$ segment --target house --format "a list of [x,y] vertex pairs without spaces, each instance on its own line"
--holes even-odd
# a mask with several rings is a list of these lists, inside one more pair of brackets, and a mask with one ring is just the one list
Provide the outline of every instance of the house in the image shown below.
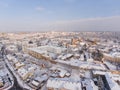
[[19,62],[15,64],[15,68],[18,69],[24,66],[25,66],[25,64],[21,62]]
[[25,80],[33,75],[34,73],[33,69],[28,68],[28,70],[23,67],[22,67],[17,70],[19,71],[17,71],[20,76],[23,80]]

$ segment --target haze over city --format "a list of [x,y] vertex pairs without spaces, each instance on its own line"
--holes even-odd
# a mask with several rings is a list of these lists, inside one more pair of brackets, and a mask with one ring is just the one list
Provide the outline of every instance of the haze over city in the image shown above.
[[74,31],[119,31],[120,27],[119,22],[120,24],[120,0],[75,0],[0,0],[0,31],[3,32],[10,32],[29,31]]
[[0,0],[0,90],[120,90],[120,30],[120,0]]

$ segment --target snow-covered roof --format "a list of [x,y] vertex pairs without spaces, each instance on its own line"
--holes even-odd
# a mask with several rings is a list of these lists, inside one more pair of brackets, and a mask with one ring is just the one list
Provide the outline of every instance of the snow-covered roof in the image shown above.
[[120,90],[120,86],[113,80],[111,74],[110,73],[106,73],[105,76],[111,90]]
[[3,69],[1,69],[0,72],[0,76],[5,76],[6,74],[5,70]]
[[12,59],[13,63],[18,63],[18,59],[14,58]]
[[24,66],[25,64],[23,62],[19,62],[14,65],[17,67]]
[[105,75],[107,73],[103,71],[94,70],[92,71],[94,75]]
[[29,50],[32,50],[39,53],[44,53],[48,52],[57,53],[61,53],[66,50],[66,48],[53,46],[45,45],[47,46],[42,46],[35,48],[29,48]]
[[40,83],[34,80],[31,82],[35,87],[36,85],[36,88],[39,84]]
[[48,79],[48,75],[45,74],[39,77],[36,77],[35,80],[39,82],[40,82],[44,81]]
[[14,59],[16,57],[9,55],[7,55],[7,58],[10,60]]
[[115,58],[113,57],[120,58],[120,52],[113,52],[108,54],[104,53],[105,56],[111,57]]
[[98,90],[98,87],[96,86],[92,80],[88,80],[86,79],[83,81],[82,82],[83,87],[86,87],[86,90]]
[[104,62],[110,70],[116,70],[116,66],[107,61],[104,61]]
[[89,69],[93,69],[106,70],[106,68],[101,64],[99,64],[91,62],[86,62],[78,60],[72,60],[66,61],[60,60],[56,60],[57,62],[69,65],[74,66],[81,68]]
[[115,57],[119,57],[120,59],[120,52],[116,52],[111,54],[113,55],[111,56]]
[[21,67],[23,68],[18,69],[18,73],[23,79],[28,73],[28,72],[25,68]]
[[64,88],[70,90],[82,90],[81,87],[81,83],[79,82],[66,81],[53,79],[49,79],[47,82],[47,87],[50,88],[60,89]]
[[67,72],[67,71],[62,69],[59,74],[61,76],[59,77],[64,77]]
[[69,58],[73,56],[73,54],[67,54],[62,57],[60,58],[63,60]]

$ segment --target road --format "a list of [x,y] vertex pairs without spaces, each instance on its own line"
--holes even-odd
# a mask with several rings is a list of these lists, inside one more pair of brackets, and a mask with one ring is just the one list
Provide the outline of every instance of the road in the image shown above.
[[16,78],[8,66],[5,61],[5,58],[3,58],[3,60],[7,68],[12,75],[14,80],[14,84],[12,88],[9,90],[23,90],[19,85]]

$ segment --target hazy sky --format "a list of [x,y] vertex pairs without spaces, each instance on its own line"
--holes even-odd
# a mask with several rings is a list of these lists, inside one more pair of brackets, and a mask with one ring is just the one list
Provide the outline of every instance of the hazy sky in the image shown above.
[[0,0],[0,31],[3,32],[25,31],[49,31],[53,30],[54,31],[98,31],[119,31],[120,29],[120,0]]

